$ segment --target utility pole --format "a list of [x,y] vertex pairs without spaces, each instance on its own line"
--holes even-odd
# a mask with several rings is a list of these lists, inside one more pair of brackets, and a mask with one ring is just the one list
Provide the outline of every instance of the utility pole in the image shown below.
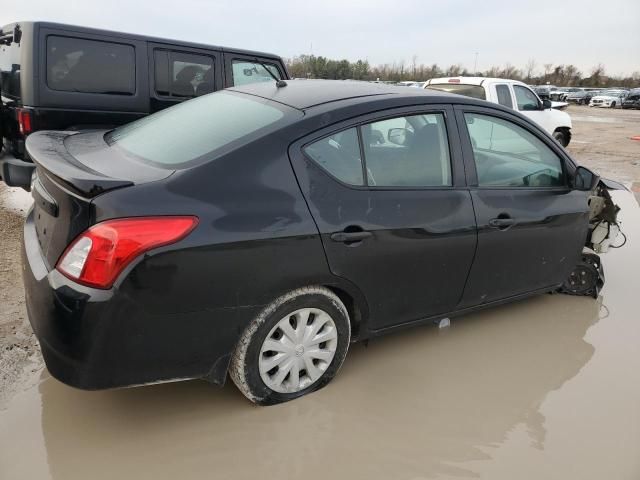
[[475,54],[474,71],[474,75],[478,74],[477,73],[477,64],[479,52],[476,51]]

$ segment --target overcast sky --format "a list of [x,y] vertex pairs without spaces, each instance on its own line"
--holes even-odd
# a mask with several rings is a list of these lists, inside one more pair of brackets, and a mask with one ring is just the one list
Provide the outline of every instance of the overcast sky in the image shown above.
[[410,63],[415,54],[418,63],[448,65],[457,63],[472,69],[478,51],[478,69],[484,70],[494,65],[502,66],[508,62],[522,69],[530,58],[536,60],[539,72],[545,63],[574,64],[587,75],[595,64],[602,63],[609,74],[629,74],[640,69],[640,0],[539,0],[520,3],[491,0],[432,1],[426,0],[270,0],[266,1],[246,0],[221,1],[213,0],[80,0],[5,0],[0,11],[0,25],[19,20],[46,20],[271,52],[287,57],[310,52],[332,58],[367,59],[373,64],[400,62]]

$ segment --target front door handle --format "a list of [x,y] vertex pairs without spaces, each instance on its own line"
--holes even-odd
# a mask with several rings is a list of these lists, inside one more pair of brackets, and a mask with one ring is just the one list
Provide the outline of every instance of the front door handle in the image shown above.
[[497,228],[503,230],[508,228],[515,224],[517,222],[513,219],[508,217],[504,218],[496,218],[489,220],[489,226],[493,228]]
[[368,238],[372,236],[372,232],[362,231],[356,231],[348,232],[342,231],[344,232],[339,232],[333,233],[330,237],[333,241],[340,242],[348,244],[356,243]]

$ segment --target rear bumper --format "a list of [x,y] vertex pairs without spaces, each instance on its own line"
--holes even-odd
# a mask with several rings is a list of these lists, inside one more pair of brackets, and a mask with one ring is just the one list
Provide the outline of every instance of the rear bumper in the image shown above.
[[32,209],[25,222],[23,248],[23,276],[29,320],[39,341],[47,368],[54,377],[66,384],[83,389],[94,390],[194,378],[202,378],[217,384],[224,384],[230,356],[247,321],[257,313],[258,308],[229,308],[177,314],[154,314],[118,289],[105,290],[93,289],[79,285],[54,270],[48,271],[36,236]]

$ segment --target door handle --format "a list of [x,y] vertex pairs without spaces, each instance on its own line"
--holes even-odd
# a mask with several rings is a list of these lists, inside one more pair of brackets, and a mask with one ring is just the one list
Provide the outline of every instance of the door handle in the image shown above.
[[351,244],[359,242],[372,236],[372,232],[362,231],[351,231],[349,232],[345,231],[333,233],[330,237],[333,241],[340,242],[347,244]]
[[516,223],[517,222],[513,219],[508,217],[504,218],[496,218],[489,220],[489,226],[493,228],[497,228],[503,230],[504,230],[510,227]]

